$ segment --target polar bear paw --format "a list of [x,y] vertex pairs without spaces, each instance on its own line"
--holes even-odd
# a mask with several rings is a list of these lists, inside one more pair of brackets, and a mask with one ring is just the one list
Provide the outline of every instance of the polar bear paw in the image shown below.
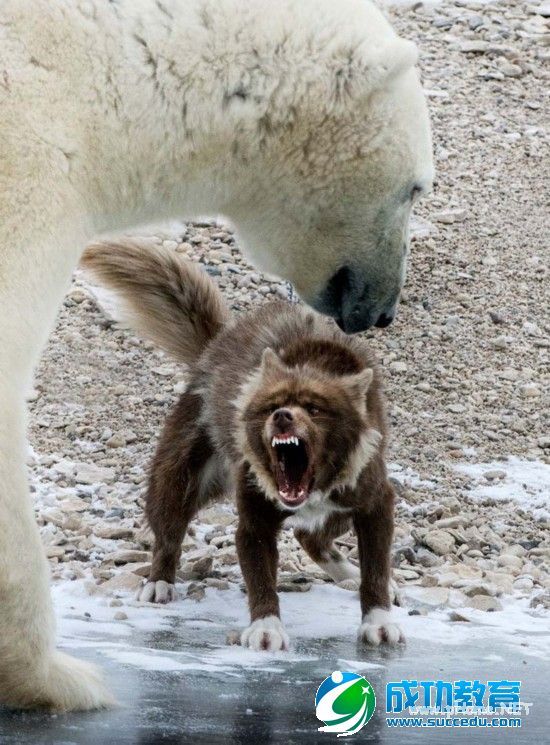
[[392,621],[390,611],[379,607],[375,607],[364,616],[363,621],[359,629],[358,636],[360,641],[370,645],[377,646],[383,643],[394,646],[400,643],[404,643],[405,639],[400,626]]
[[177,597],[177,593],[174,585],[162,580],[146,582],[143,587],[139,588],[136,597],[137,600],[143,602],[148,602],[160,604],[165,604],[176,599]]
[[272,651],[288,650],[289,646],[289,638],[280,619],[275,616],[269,616],[256,620],[241,633],[241,645],[257,651],[265,650]]
[[[21,677],[21,668],[17,670],[13,680],[4,676],[0,690],[0,702],[11,708],[18,709],[45,708],[54,712],[82,711],[112,707],[117,703],[104,684],[100,671],[93,665],[60,652],[54,651],[48,661],[38,659],[25,667],[25,674]],[[35,662],[38,669],[33,669]]]

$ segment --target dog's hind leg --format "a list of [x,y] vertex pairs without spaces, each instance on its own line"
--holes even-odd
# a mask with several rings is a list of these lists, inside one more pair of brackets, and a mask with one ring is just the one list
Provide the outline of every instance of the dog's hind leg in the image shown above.
[[309,531],[301,527],[295,530],[295,536],[312,560],[316,563],[337,583],[345,589],[355,591],[359,589],[361,576],[359,568],[347,559],[334,545],[334,539],[346,532],[350,526],[350,517],[335,515],[329,518],[320,529]]
[[49,589],[49,571],[34,516],[27,482],[26,395],[31,384],[33,368],[55,320],[56,313],[88,234],[87,228],[68,220],[66,215],[77,212],[70,193],[61,195],[59,185],[62,175],[52,166],[47,187],[36,183],[40,162],[39,153],[25,164],[24,153],[15,161],[3,137],[0,146],[0,260],[0,702],[16,708],[43,706],[58,710],[89,709],[109,705],[112,701],[93,666],[56,651],[54,618]]
[[190,393],[185,393],[168,419],[162,433],[152,466],[146,502],[146,514],[148,522],[155,536],[155,543],[151,572],[148,580],[138,593],[138,599],[145,602],[167,603],[175,597],[176,572],[180,559],[182,542],[190,521],[204,504],[222,496],[226,488],[227,475],[219,458],[216,454],[207,434],[197,423],[201,413],[201,397]]

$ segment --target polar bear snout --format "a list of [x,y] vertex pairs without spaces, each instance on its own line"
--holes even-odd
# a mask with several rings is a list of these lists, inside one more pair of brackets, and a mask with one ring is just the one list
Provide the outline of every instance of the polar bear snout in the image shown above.
[[356,333],[374,326],[381,328],[387,327],[394,319],[399,296],[399,290],[394,293],[389,301],[381,302],[376,299],[376,289],[373,284],[367,283],[364,272],[349,265],[340,268],[330,279],[324,289],[313,302],[315,309],[322,313],[333,317],[341,329],[347,333]]

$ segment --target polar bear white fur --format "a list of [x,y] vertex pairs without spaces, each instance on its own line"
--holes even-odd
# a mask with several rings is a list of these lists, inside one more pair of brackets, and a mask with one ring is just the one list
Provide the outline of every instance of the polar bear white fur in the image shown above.
[[[430,135],[425,103],[415,69],[415,45],[398,38],[380,12],[365,0],[31,0],[0,0],[0,701],[16,707],[43,705],[62,710],[108,706],[112,700],[92,667],[56,651],[47,567],[33,515],[25,473],[26,433],[25,398],[35,366],[83,246],[93,237],[150,220],[221,213],[233,221],[247,255],[261,268],[292,281],[305,301],[333,315],[351,296],[360,328],[395,303],[404,278],[408,219],[413,195],[429,186],[432,175]],[[344,266],[347,273],[340,285],[330,281]]]

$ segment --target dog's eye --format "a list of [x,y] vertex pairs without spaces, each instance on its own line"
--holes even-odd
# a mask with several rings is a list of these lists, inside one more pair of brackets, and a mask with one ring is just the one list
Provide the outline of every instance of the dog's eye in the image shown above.
[[307,404],[305,407],[306,411],[312,416],[315,416],[320,414],[321,412],[320,408],[312,404]]

